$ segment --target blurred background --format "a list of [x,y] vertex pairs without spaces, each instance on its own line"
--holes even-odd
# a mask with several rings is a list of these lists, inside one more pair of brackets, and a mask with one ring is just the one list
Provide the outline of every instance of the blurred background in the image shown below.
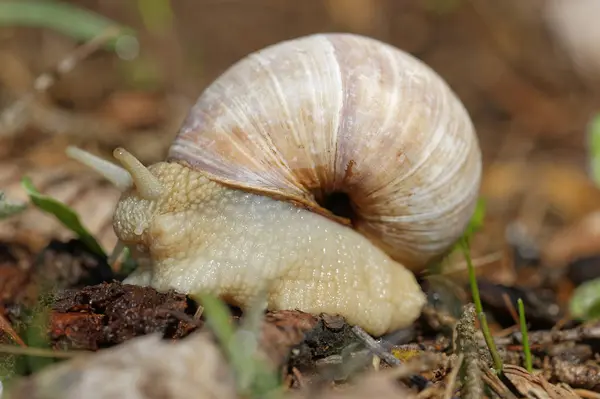
[[[190,0],[67,0],[59,2],[0,1],[0,106],[0,188],[13,200],[27,200],[19,180],[27,174],[39,190],[72,206],[105,247],[110,248],[115,241],[110,218],[119,193],[98,176],[64,156],[66,145],[77,145],[109,159],[115,146],[125,146],[147,164],[161,160],[191,105],[206,86],[235,61],[256,50],[279,41],[318,32],[344,31],[364,34],[390,43],[425,61],[446,80],[466,106],[477,129],[484,158],[484,178],[481,195],[485,202],[485,222],[473,241],[472,256],[480,274],[498,284],[538,287],[562,281],[558,293],[568,298],[573,287],[599,273],[595,258],[600,252],[600,229],[595,212],[600,208],[600,194],[594,172],[594,122],[600,106],[600,2],[593,0]],[[0,238],[37,251],[52,237],[68,237],[73,235],[50,216],[32,208],[0,224]],[[84,58],[47,88],[37,90],[36,79],[55,68],[79,46],[101,32],[107,21],[132,29],[133,34],[112,47],[103,46]],[[449,259],[442,273],[460,278],[465,277],[463,258]]]

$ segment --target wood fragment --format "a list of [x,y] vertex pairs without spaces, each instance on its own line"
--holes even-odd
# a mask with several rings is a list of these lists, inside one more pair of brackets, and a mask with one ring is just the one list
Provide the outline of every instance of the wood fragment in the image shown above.
[[390,366],[397,366],[401,364],[401,361],[387,351],[371,337],[368,333],[358,326],[354,326],[351,331],[364,343],[366,347],[383,360]]
[[462,366],[464,358],[464,354],[460,353],[456,362],[452,370],[448,375],[446,379],[446,388],[444,394],[444,399],[452,399],[453,393],[455,387],[458,374]]
[[518,325],[519,323],[519,317],[512,303],[508,294],[503,292],[502,297],[511,316],[512,317],[514,322]]
[[[589,324],[584,324],[571,329],[563,330],[546,330],[529,332],[529,340],[531,345],[546,345],[568,341],[580,341],[590,339],[600,339],[600,320]],[[520,331],[516,331],[508,336],[495,338],[496,344],[505,346],[517,343],[522,344],[522,339]],[[482,337],[480,342],[483,342]]]
[[562,360],[554,357],[551,361],[552,374],[554,378],[575,388],[580,388],[598,392],[600,392],[600,365],[591,363],[580,364],[576,364]]

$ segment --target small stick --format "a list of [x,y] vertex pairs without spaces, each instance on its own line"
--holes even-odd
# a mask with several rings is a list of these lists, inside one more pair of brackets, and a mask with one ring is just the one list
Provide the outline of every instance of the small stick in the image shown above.
[[[389,365],[395,367],[394,370],[401,374],[405,374],[407,371],[410,376],[410,380],[414,383],[420,384],[422,377],[411,370],[397,358],[387,351],[371,337],[368,333],[358,326],[353,326],[352,331],[357,337],[362,340],[369,350],[383,360]],[[422,388],[424,389],[431,386],[431,382],[427,381]]]
[[359,326],[353,326],[352,331],[357,337],[361,339],[368,349],[391,366],[399,366],[402,362],[394,356],[388,352],[379,344],[365,331]]
[[519,324],[519,317],[507,293],[505,291],[502,295],[503,300],[508,310],[512,317],[515,324]]
[[200,305],[198,305],[198,307],[193,317],[194,320],[198,321],[201,319],[204,309],[204,307]]
[[505,399],[517,399],[514,393],[504,384],[502,382],[495,373],[494,373],[487,367],[482,366],[481,368],[483,372],[482,375],[482,379],[486,385],[492,389],[500,398]]
[[584,389],[574,389],[574,392],[582,398],[589,399],[600,399],[600,393],[599,393]]
[[305,387],[306,385],[304,381],[304,379],[300,371],[295,367],[293,367],[292,370],[293,375],[298,383],[298,384],[301,389]]
[[18,128],[19,121],[22,121],[22,116],[26,109],[33,103],[37,96],[47,90],[58,81],[58,79],[71,71],[84,59],[88,57],[94,52],[101,48],[104,43],[117,36],[120,31],[117,27],[109,27],[100,34],[78,47],[63,59],[53,68],[39,75],[34,81],[31,90],[6,109],[0,115],[0,136],[13,134]]
[[[596,339],[600,338],[600,322],[595,322],[590,325],[582,325],[572,329],[562,330],[546,330],[529,332],[528,335],[530,345],[542,345],[560,342],[575,341],[579,341],[587,339]],[[521,343],[523,338],[520,331],[517,331],[505,337],[495,337],[495,340],[498,345],[510,345],[516,342]]]
[[6,332],[14,341],[22,347],[28,347],[25,343],[16,332],[13,328],[9,321],[6,319],[4,315],[0,313],[0,330],[2,330]]
[[447,383],[444,396],[444,399],[451,399],[452,395],[456,382],[457,377],[463,362],[464,358],[464,354],[460,353],[457,360],[455,365],[451,372],[447,378]]
[[120,29],[115,26],[106,29],[98,35],[87,42],[78,47],[63,59],[52,69],[42,74],[35,79],[33,87],[34,91],[43,92],[53,85],[60,77],[68,73],[74,69],[78,63],[88,57],[99,49],[109,40],[115,37],[120,33]]

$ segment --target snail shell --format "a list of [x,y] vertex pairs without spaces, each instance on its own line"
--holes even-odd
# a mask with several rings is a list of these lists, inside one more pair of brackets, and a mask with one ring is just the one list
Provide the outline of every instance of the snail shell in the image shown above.
[[481,155],[476,135],[467,111],[451,89],[437,73],[416,58],[392,46],[370,38],[349,34],[317,34],[276,44],[251,54],[231,67],[203,92],[186,119],[170,149],[168,159],[185,163],[222,184],[295,202],[317,211],[323,211],[323,205],[333,193],[346,193],[352,206],[352,226],[396,260],[414,271],[421,269],[427,262],[441,254],[458,239],[466,226],[475,206],[481,179]]

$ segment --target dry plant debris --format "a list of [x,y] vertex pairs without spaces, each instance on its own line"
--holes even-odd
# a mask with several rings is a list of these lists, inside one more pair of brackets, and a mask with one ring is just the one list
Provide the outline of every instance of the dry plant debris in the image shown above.
[[30,379],[18,383],[11,393],[11,399],[49,399],[54,398],[75,399],[86,398],[93,399],[116,398],[197,398],[232,399],[237,398],[233,377],[222,354],[209,335],[205,333],[196,333],[184,340],[173,343],[161,339],[160,335],[152,334],[131,340],[118,347],[105,350],[93,355],[80,355],[69,361],[40,372]]

